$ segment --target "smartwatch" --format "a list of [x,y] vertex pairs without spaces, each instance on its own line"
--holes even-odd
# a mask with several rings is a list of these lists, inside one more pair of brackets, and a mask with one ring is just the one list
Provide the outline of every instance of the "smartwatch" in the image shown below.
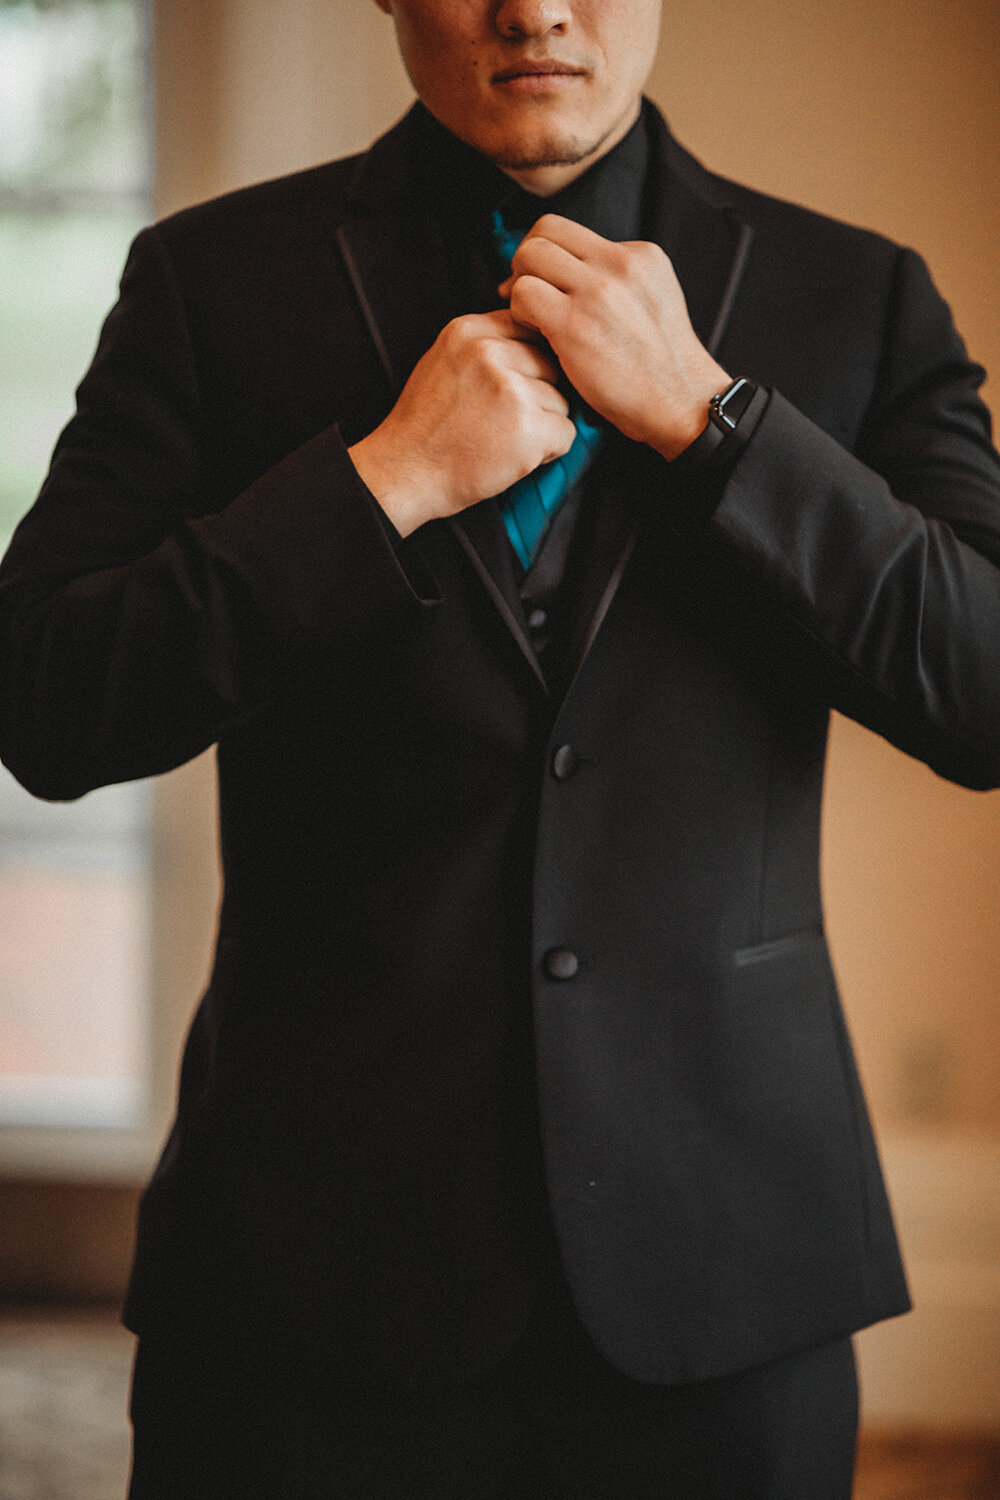
[[733,446],[726,441],[737,434],[741,420],[746,413],[758,389],[755,383],[745,378],[736,378],[725,390],[714,395],[709,402],[708,422],[702,431],[676,461],[683,461],[683,466],[700,466],[714,459],[722,445]]

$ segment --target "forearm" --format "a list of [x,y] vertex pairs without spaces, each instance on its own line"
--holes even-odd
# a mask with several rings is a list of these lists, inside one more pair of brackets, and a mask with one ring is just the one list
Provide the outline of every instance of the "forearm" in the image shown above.
[[924,465],[914,464],[911,475],[880,475],[812,424],[776,393],[754,436],[721,491],[710,522],[712,532],[760,586],[788,653],[834,707],[867,725],[948,778],[982,788],[1000,783],[1000,470],[984,446],[979,470],[969,461],[978,445],[967,442],[925,491]]
[[[262,707],[316,653],[352,661],[368,640],[403,625],[410,612],[433,602],[433,586],[421,598],[401,568],[375,508],[333,428],[303,446],[216,514],[173,518],[156,545],[129,557],[123,517],[142,511],[138,501],[111,490],[88,494],[87,532],[75,549],[64,518],[75,488],[62,465],[19,531],[0,572],[0,628],[5,674],[0,721],[0,746],[4,760],[31,790],[48,797],[73,797],[99,784],[161,772],[194,756]],[[141,542],[149,545],[148,524],[143,522]]]

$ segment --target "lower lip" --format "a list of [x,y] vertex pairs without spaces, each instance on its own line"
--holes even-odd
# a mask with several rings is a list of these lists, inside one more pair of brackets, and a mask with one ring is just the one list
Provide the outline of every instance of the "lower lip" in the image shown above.
[[584,75],[579,73],[539,73],[537,74],[523,74],[495,80],[495,86],[507,92],[531,94],[549,93],[561,90],[581,80]]

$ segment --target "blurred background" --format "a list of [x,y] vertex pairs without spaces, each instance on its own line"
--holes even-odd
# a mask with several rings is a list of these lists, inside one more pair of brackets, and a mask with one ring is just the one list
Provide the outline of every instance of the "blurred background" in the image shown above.
[[[127,1274],[135,1203],[168,1121],[180,1039],[207,969],[217,895],[212,767],[207,757],[155,783],[108,789],[69,807],[40,805],[0,774],[0,1295],[7,1402],[0,1401],[0,1500],[31,1494],[28,1451],[51,1449],[53,1424],[36,1413],[68,1380],[92,1402],[81,1432],[112,1413],[117,1436],[98,1440],[93,1463],[118,1462],[128,1341],[107,1321]],[[231,187],[361,147],[405,110],[412,94],[395,53],[391,24],[369,0],[0,0],[0,533],[6,536],[35,494],[135,231],[147,219]],[[856,726],[834,722],[825,817],[824,876],[834,953],[904,1240],[917,1312],[859,1338],[867,1430],[899,1454],[922,1432],[953,1458],[951,1488],[918,1490],[921,1497],[980,1494],[958,1487],[962,1465],[994,1500],[1000,1493],[968,1445],[1000,1437],[1000,796],[952,788]],[[1000,8],[994,0],[666,0],[661,48],[649,88],[681,140],[714,170],[914,244],[925,255],[975,358],[1000,372]],[[104,1500],[95,1477],[64,1493]]]

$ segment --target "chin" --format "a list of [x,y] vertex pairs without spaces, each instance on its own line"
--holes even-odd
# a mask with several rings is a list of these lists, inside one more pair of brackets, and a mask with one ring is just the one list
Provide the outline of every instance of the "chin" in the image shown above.
[[576,166],[599,154],[606,141],[616,130],[619,121],[613,120],[597,129],[593,120],[576,122],[583,127],[575,130],[573,122],[566,120],[547,123],[537,118],[529,128],[505,132],[501,129],[494,133],[492,142],[479,148],[501,169],[509,171],[530,171],[535,169]]
[[572,166],[584,161],[599,149],[602,139],[583,138],[570,134],[563,133],[504,142],[495,149],[486,151],[495,165],[504,170],[522,171],[559,166]]

